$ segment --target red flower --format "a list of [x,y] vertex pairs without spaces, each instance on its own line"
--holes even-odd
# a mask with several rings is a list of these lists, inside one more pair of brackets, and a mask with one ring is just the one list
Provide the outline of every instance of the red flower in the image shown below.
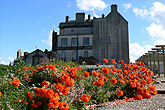
[[143,99],[143,96],[138,94],[138,95],[133,96],[135,97],[135,99],[139,100]]
[[104,67],[103,66],[102,71],[104,74],[109,74],[110,70],[109,67]]
[[120,90],[118,90],[117,93],[118,96],[123,96],[123,94],[124,92]]
[[117,82],[117,81],[115,77],[114,77],[110,80],[111,84],[116,84]]
[[97,64],[96,67],[100,66],[100,64]]
[[59,107],[59,103],[56,99],[54,102],[50,102],[48,105],[49,108],[55,109]]
[[99,75],[99,73],[95,71],[92,71],[93,76],[95,76],[95,77]]
[[122,59],[119,63],[119,64],[123,64],[124,62]]
[[84,102],[89,102],[91,97],[92,96],[88,95],[85,94],[81,96],[80,100],[82,100]]
[[96,84],[99,86],[103,86],[104,84],[103,80],[100,79],[96,81]]
[[17,78],[13,78],[13,81],[12,82],[13,86],[18,87],[19,87],[20,83],[20,80]]
[[105,58],[104,60],[103,58],[103,62],[108,63],[109,62],[108,59]]
[[42,84],[42,86],[48,87],[49,85],[49,81],[43,81]]
[[61,101],[59,105],[60,110],[68,110],[70,106],[69,104],[63,101]]
[[84,76],[87,77],[89,76],[89,72],[85,71],[84,72]]

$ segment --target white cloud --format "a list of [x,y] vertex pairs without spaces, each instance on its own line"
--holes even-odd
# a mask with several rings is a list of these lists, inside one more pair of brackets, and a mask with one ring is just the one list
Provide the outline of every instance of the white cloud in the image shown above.
[[136,42],[134,43],[130,43],[129,46],[130,56],[130,60],[131,62],[135,62],[136,58],[137,59],[142,55],[146,53],[150,50],[152,50],[150,49],[154,47],[155,46],[144,44],[146,45],[142,46]]
[[12,63],[14,60],[15,59],[9,56],[8,58]]
[[94,12],[93,11],[93,16],[97,18],[99,18],[99,16]]
[[46,18],[50,18],[50,16],[45,16]]
[[146,28],[146,29],[151,37],[154,39],[154,43],[155,45],[157,44],[164,45],[165,43],[165,4],[163,4],[160,2],[154,2],[152,7],[150,9],[150,15],[149,19],[154,23],[149,24],[151,25]]
[[0,64],[2,64],[6,65],[5,61],[0,61]]
[[70,1],[67,5],[67,7],[70,7],[71,6],[71,2]]
[[109,4],[107,4],[102,0],[76,0],[77,3],[77,7],[82,10],[88,11],[101,10],[105,9],[108,5]]
[[163,25],[159,24],[152,23],[151,25],[146,28],[146,29],[151,37],[158,37],[156,38],[160,37],[165,39],[165,29],[162,28],[164,28]]
[[49,45],[51,48],[52,46],[52,32],[54,32],[50,30],[48,39],[47,40],[43,39],[42,42]]
[[52,26],[55,28],[55,25]]
[[2,57],[0,57],[0,64],[2,64],[6,65],[5,61],[2,60]]
[[132,7],[132,4],[130,3],[125,3],[124,5],[123,3],[124,10],[126,13],[128,9]]
[[133,12],[137,15],[136,16],[140,15],[142,19],[143,18],[146,18],[149,14],[148,10],[146,8],[145,10],[145,6],[143,9],[135,8],[133,8]]

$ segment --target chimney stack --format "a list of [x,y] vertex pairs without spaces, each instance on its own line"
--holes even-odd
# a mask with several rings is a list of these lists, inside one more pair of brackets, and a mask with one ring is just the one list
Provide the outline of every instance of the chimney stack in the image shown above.
[[17,52],[17,57],[18,59],[21,55],[21,52],[20,48]]
[[102,14],[102,18],[106,17],[104,16],[106,15]]
[[88,16],[88,20],[91,20],[91,15],[89,14]]
[[111,11],[112,13],[117,12],[117,6],[118,5],[114,4],[112,5],[111,6]]
[[70,17],[68,16],[66,16],[66,22],[69,22],[70,21]]
[[76,22],[84,22],[85,20],[85,13],[84,12],[82,13],[76,13]]

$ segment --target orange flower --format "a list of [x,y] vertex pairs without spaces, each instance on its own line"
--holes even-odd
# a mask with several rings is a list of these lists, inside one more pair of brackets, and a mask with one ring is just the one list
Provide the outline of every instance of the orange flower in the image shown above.
[[124,84],[125,82],[125,80],[124,82],[121,78],[119,81],[119,83]]
[[49,85],[49,81],[43,81],[42,84],[42,86],[48,87]]
[[28,91],[27,94],[30,100],[31,99],[32,99],[34,95],[32,94]]
[[141,84],[145,85],[147,82],[147,81],[143,79],[141,82]]
[[104,81],[107,82],[108,80],[108,78],[104,78]]
[[143,94],[144,93],[142,88],[139,88],[137,89],[138,93]]
[[108,63],[109,62],[108,59],[105,58],[104,60],[103,58],[103,62]]
[[59,105],[60,110],[68,110],[70,106],[69,104],[63,101],[61,101]]
[[123,79],[123,75],[122,74],[118,74],[118,77],[121,79]]
[[99,86],[103,86],[104,84],[103,80],[100,79],[96,81],[96,84]]
[[2,93],[3,92],[0,92],[0,98]]
[[155,91],[150,91],[151,94],[154,95],[158,94],[157,90],[153,90]]
[[66,82],[64,81],[69,80],[69,76],[65,74],[64,74],[60,76],[62,77],[61,78],[62,82]]
[[130,84],[131,88],[135,88],[137,86],[135,82],[130,82]]
[[89,76],[89,72],[85,71],[84,72],[84,76],[87,77]]
[[95,81],[91,82],[94,84],[92,85],[96,85],[96,82]]
[[55,101],[49,103],[48,106],[49,108],[54,109],[58,108],[59,107],[59,103],[56,99]]
[[104,74],[109,74],[110,70],[109,71],[109,67],[104,67],[103,66],[102,71]]
[[138,95],[133,96],[135,97],[135,99],[139,100],[143,99],[143,96],[138,94]]
[[42,105],[42,103],[43,102],[39,101],[35,104],[37,104],[37,106]]
[[152,91],[156,89],[156,86],[154,85],[150,86],[149,85],[149,89]]
[[143,92],[143,97],[150,98],[153,96],[149,93],[149,91],[148,91],[144,93]]
[[70,79],[65,81],[65,83],[66,85],[71,87],[75,84],[74,79],[70,78]]
[[70,88],[68,87],[64,87],[64,89],[62,91],[63,95],[68,95],[69,93]]
[[123,64],[124,62],[122,59],[119,63],[119,64]]
[[111,60],[112,63],[116,61],[112,59]]
[[17,78],[13,78],[13,81],[12,82],[13,86],[18,87],[19,87],[20,83],[20,80]]
[[100,65],[101,64],[97,64],[96,67],[99,67]]
[[81,96],[80,100],[82,100],[84,102],[89,102],[91,97],[92,96],[88,95],[85,94]]
[[110,80],[111,84],[116,84],[117,82],[117,81],[115,77],[114,77]]
[[93,76],[95,76],[95,77],[99,75],[99,73],[95,71],[92,71]]
[[123,94],[124,92],[120,90],[118,90],[117,93],[118,96],[123,96]]

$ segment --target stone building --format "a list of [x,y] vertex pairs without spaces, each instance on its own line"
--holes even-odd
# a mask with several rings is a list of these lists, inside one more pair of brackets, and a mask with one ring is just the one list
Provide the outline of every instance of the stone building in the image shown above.
[[61,22],[59,25],[60,31],[58,36],[57,32],[53,31],[52,38],[52,49],[56,54],[56,59],[61,59],[65,61],[74,61],[81,64],[84,60],[88,64],[98,64],[96,63],[103,64],[102,59],[106,58],[110,60],[111,59],[115,59],[117,63],[121,60],[124,60],[127,64],[129,61],[129,42],[128,27],[128,23],[124,18],[117,10],[117,5],[111,5],[111,11],[106,17],[103,13],[101,18],[95,18],[94,16],[92,20],[90,15],[88,15],[87,21],[85,18],[85,13],[76,13],[76,20],[70,20],[69,16],[66,16],[66,18],[65,22]]
[[50,61],[50,59],[54,58],[54,56],[53,52],[49,51],[48,51],[46,48],[44,52],[39,49],[37,49],[34,51],[30,53],[26,52],[25,51],[23,56],[22,57],[22,53],[20,49],[17,51],[17,57],[14,61],[14,63],[18,62],[19,59],[21,59],[25,61],[25,63],[29,65],[30,64],[31,65],[35,65],[43,63],[48,63],[46,62]]

